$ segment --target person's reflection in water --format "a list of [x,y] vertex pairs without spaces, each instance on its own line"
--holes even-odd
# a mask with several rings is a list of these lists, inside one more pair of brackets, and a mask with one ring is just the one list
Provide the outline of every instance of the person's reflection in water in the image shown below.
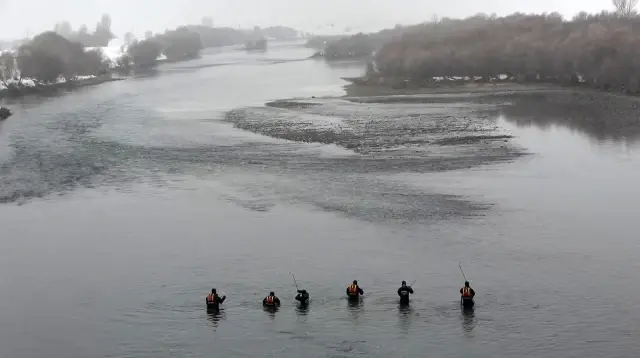
[[398,316],[399,322],[398,324],[403,333],[407,334],[410,329],[413,317],[413,313],[411,308],[409,304],[400,304],[398,307]]
[[461,314],[462,322],[462,326],[464,333],[468,336],[472,336],[472,331],[474,330],[477,321],[475,316],[475,312],[473,308],[469,308],[467,309],[463,308]]
[[276,313],[278,312],[279,308],[276,306],[263,306],[263,309],[268,315],[272,320],[275,319]]
[[364,307],[363,302],[359,297],[355,298],[348,298],[347,300],[348,304],[347,308],[349,312],[353,319],[353,320],[357,320],[360,316],[363,311]]
[[226,316],[223,309],[216,309],[208,308],[207,311],[207,318],[212,324],[215,332],[220,324],[220,321],[226,319]]
[[305,304],[298,304],[296,307],[296,313],[300,316],[307,316],[309,313],[309,304],[307,303]]

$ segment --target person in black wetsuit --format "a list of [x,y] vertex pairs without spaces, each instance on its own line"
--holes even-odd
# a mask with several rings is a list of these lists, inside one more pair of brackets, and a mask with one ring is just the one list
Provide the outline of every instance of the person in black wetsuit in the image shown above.
[[461,304],[462,304],[464,308],[472,308],[474,305],[474,300],[475,292],[470,286],[469,282],[465,280],[465,284],[464,287],[460,289],[461,299]]
[[212,288],[211,292],[206,298],[206,302],[207,308],[218,310],[219,308],[219,304],[223,303],[225,301],[226,297],[226,296],[221,297],[217,295],[216,289]]
[[400,304],[403,305],[408,305],[409,303],[409,295],[414,293],[413,289],[409,286],[406,285],[406,281],[402,281],[402,285],[401,286],[398,290],[397,292],[400,297]]
[[357,280],[354,280],[352,284],[347,287],[346,292],[348,298],[351,299],[355,299],[359,298],[359,296],[364,294],[364,292],[359,286]]
[[303,289],[304,290],[297,290],[297,294],[298,293],[295,297],[295,300],[299,301],[301,305],[305,305],[308,304],[310,296],[309,295],[307,291]]
[[272,290],[269,295],[263,299],[263,306],[268,307],[279,307],[280,305],[280,301],[278,297],[276,297],[274,292]]

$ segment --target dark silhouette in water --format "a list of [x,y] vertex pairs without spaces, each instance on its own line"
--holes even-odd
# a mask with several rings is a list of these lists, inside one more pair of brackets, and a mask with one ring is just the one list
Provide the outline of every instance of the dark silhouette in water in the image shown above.
[[475,303],[474,302],[472,299],[468,300],[464,300],[464,298],[461,303],[463,310],[468,310],[472,311],[474,308]]
[[279,310],[280,309],[276,306],[263,306],[263,310],[268,314],[271,319],[275,319],[275,315]]
[[355,300],[359,299],[360,296],[364,294],[364,292],[359,286],[357,280],[354,280],[351,285],[348,286],[346,290],[347,297],[350,299],[354,299]]
[[309,305],[307,304],[298,304],[296,308],[296,313],[301,316],[307,316],[309,312]]
[[279,307],[281,303],[278,297],[276,297],[274,292],[272,290],[268,296],[263,299],[263,306],[268,307]]
[[469,282],[465,280],[465,285],[464,287],[460,289],[461,299],[461,304],[464,309],[473,309],[474,305],[474,302],[475,292],[470,286]]
[[264,298],[262,304],[263,304],[263,308],[265,312],[269,313],[269,315],[273,320],[275,317],[275,313],[277,312],[280,305],[281,304],[279,298],[274,295],[276,294],[272,291],[268,296]]
[[[398,318],[399,322],[398,323],[399,328],[406,334],[409,330],[412,323],[414,314],[411,308],[408,304],[404,305],[400,304],[398,308]],[[415,315],[418,316],[417,312]]]
[[363,311],[364,309],[363,301],[358,297],[353,298],[349,297],[348,299],[347,297],[347,309],[351,316],[352,316],[353,320],[357,320]]
[[476,320],[475,313],[472,307],[469,309],[463,309],[461,314],[462,322],[462,327],[465,333],[467,333],[467,334],[472,332],[476,325]]
[[0,106],[0,120],[4,120],[8,118],[8,117],[12,115],[11,111],[8,108]]
[[212,323],[214,330],[218,328],[219,325],[222,320],[226,319],[226,315],[224,314],[224,310],[214,309],[207,309],[207,319]]
[[304,289],[302,290],[297,290],[298,294],[295,296],[295,300],[299,301],[299,302],[301,306],[305,306],[308,305],[310,297],[309,293],[305,290]]
[[206,304],[208,311],[209,309],[214,310],[219,310],[219,305],[223,303],[225,301],[226,297],[226,296],[221,297],[217,295],[217,292],[215,288],[212,288],[211,292],[205,299]]
[[409,286],[406,285],[406,281],[402,281],[402,285],[401,286],[398,290],[397,292],[400,298],[400,304],[403,305],[409,305],[409,300],[410,302],[409,296],[414,293],[413,289]]

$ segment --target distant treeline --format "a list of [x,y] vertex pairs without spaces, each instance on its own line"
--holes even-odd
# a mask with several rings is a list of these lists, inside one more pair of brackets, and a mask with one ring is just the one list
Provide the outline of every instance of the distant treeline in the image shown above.
[[158,60],[163,53],[167,61],[179,61],[189,59],[197,58],[203,48],[201,37],[197,32],[190,31],[187,27],[181,27],[175,30],[167,31],[163,34],[158,34],[150,38],[141,41],[133,40],[127,48],[127,53],[118,60],[118,67],[124,68],[137,67],[152,67],[158,64]]
[[295,39],[299,35],[296,30],[284,27],[272,27],[264,29],[257,27],[251,30],[239,30],[228,28],[216,28],[203,25],[190,25],[181,27],[171,31],[167,30],[164,34],[153,35],[147,32],[147,38],[141,41],[135,40],[129,41],[127,55],[120,60],[120,66],[125,68],[129,66],[144,67],[151,67],[158,63],[157,59],[162,53],[166,56],[168,61],[178,61],[198,57],[202,49],[206,48],[241,44],[262,39],[268,37],[284,40]]
[[[505,73],[511,79],[556,81],[568,83],[582,83],[602,88],[623,88],[634,93],[640,91],[640,20],[633,9],[637,1],[614,0],[616,11],[593,14],[582,12],[568,21],[556,13],[539,15],[518,13],[504,17],[490,16],[481,14],[464,19],[444,19],[404,28],[396,28],[397,33],[388,40],[382,39],[380,34],[368,35],[369,39],[360,35],[341,40],[331,46],[338,46],[348,40],[361,44],[363,54],[370,50],[375,52],[369,71],[380,77],[391,77],[429,81],[435,77],[478,76],[489,78]],[[381,46],[373,48],[371,38],[385,43]]]
[[200,25],[189,25],[185,27],[190,31],[197,33],[200,37],[204,48],[244,44],[248,41],[254,41],[263,38],[272,38],[278,40],[292,40],[298,38],[298,31],[291,28],[279,26],[264,28],[256,27],[253,29],[236,29],[223,27],[219,28]]
[[370,57],[375,51],[387,43],[407,32],[413,31],[413,27],[404,27],[398,24],[395,28],[382,30],[376,33],[370,34],[359,33],[352,36],[345,36],[334,38],[329,37],[325,38],[321,37],[308,40],[307,46],[317,46],[320,41],[326,41],[324,48],[324,55],[326,59],[333,60]]
[[[153,67],[162,61],[180,61],[198,57],[202,48],[219,46],[241,44],[252,39],[268,37],[280,39],[292,39],[298,36],[297,31],[286,27],[272,27],[265,29],[238,30],[227,28],[215,28],[204,25],[184,26],[155,35],[148,31],[144,40],[136,40],[132,33],[125,34],[126,52],[114,63],[104,56],[100,47],[106,47],[111,39],[115,38],[111,30],[111,18],[107,15],[103,15],[94,32],[89,33],[85,25],[75,32],[67,21],[56,25],[53,31],[44,32],[22,43],[17,50],[0,52],[0,87],[17,94],[25,88],[62,82],[71,83],[81,76],[98,76],[115,71],[127,72],[132,69]],[[24,78],[34,82],[25,86]]]
[[[290,40],[298,37],[298,31],[292,28],[280,26],[275,26],[262,29],[258,27],[251,29],[236,29],[223,27],[219,28],[202,24],[204,25],[192,25],[184,26],[186,29],[199,35],[203,48],[242,44],[257,37],[262,37],[273,38],[279,40]],[[111,18],[108,14],[104,14],[99,22],[97,23],[93,32],[89,32],[87,25],[81,25],[76,31],[68,21],[59,22],[55,25],[53,31],[72,41],[79,42],[86,47],[103,47],[107,46],[110,40],[117,37],[111,32]],[[129,42],[134,35],[127,33],[124,37],[125,42]],[[151,32],[147,30],[146,35],[146,40],[153,36]],[[170,31],[166,29],[165,33]]]
[[0,83],[10,91],[18,92],[25,87],[23,80],[28,79],[34,81],[36,85],[44,85],[58,83],[63,79],[69,84],[81,76],[100,76],[115,70],[127,71],[133,68],[147,68],[157,65],[162,54],[170,61],[177,61],[197,57],[202,47],[199,35],[184,28],[180,28],[142,41],[133,41],[128,48],[126,53],[114,65],[109,59],[105,57],[100,48],[87,49],[79,42],[70,40],[52,31],[45,32],[36,36],[13,52],[5,51],[0,56]]
[[38,84],[48,84],[58,82],[62,78],[69,82],[80,76],[95,76],[107,73],[109,69],[108,63],[103,59],[103,55],[99,50],[85,51],[82,43],[70,41],[54,32],[49,31],[36,36],[30,41],[22,46],[15,52],[5,52],[0,55],[0,83],[10,91],[17,90],[21,87],[23,79],[29,79],[34,81]]
[[322,50],[325,58],[329,60],[335,60],[370,57],[374,52],[385,44],[408,32],[415,31],[415,26],[406,27],[399,25],[391,29],[385,29],[378,32],[370,34],[360,33],[350,36],[339,35],[325,36],[313,36],[307,40],[306,46],[312,48]]

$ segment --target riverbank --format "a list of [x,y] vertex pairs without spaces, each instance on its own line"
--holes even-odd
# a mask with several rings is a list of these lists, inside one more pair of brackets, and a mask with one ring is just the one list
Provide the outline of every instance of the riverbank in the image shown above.
[[358,82],[359,78],[341,78],[350,83],[344,86],[346,92],[346,96],[351,97],[383,96],[390,95],[442,94],[471,93],[496,93],[501,92],[544,91],[566,89],[568,87],[562,87],[557,85],[537,83],[538,84],[527,84],[512,82],[467,83],[450,82],[434,83],[427,86],[411,86],[409,85],[397,86],[389,84],[371,84]]
[[596,93],[608,95],[640,98],[636,93],[626,91],[624,87],[618,89],[593,87],[578,83],[571,83],[544,81],[519,81],[512,79],[499,79],[495,78],[490,81],[456,80],[444,80],[424,82],[417,82],[409,79],[395,78],[369,78],[365,76],[359,77],[342,77],[342,80],[349,82],[344,88],[348,96],[369,96],[415,94],[434,94],[512,92],[567,91],[585,93]]
[[92,86],[108,82],[123,80],[126,78],[117,77],[110,74],[106,75],[80,79],[71,81],[68,81],[51,84],[40,84],[32,82],[34,85],[27,85],[13,86],[9,88],[0,89],[0,98],[17,98],[30,95],[49,94],[62,90],[70,90],[83,87]]

